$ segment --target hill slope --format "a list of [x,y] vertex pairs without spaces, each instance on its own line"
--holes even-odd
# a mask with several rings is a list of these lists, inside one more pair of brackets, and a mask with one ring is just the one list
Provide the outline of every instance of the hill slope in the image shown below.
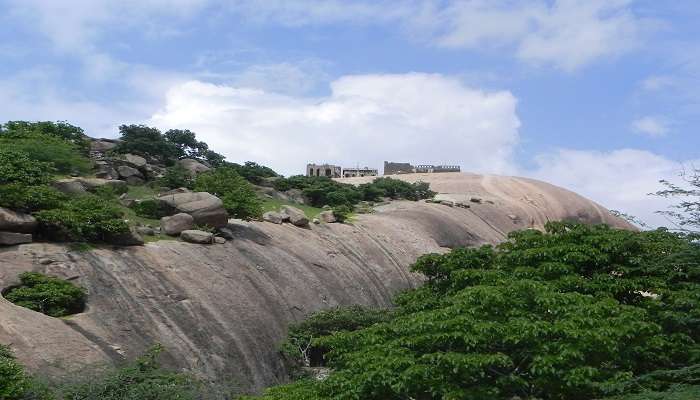
[[409,266],[419,255],[457,247],[501,242],[511,230],[541,226],[548,220],[571,219],[631,228],[629,224],[610,215],[603,207],[561,188],[529,179],[465,174],[427,175],[405,175],[400,179],[428,181],[440,197],[470,202],[469,209],[422,202],[396,202],[378,208],[375,214],[359,215],[352,225],[320,224],[307,229],[261,222],[231,222],[236,238],[222,245],[203,246],[173,241],[161,241],[133,248],[102,247],[77,253],[62,245],[37,243],[0,250],[0,289],[16,284],[16,276],[23,271],[37,271],[74,280],[90,290],[86,312],[66,319],[56,319],[16,306],[0,298],[0,342],[10,344],[24,364],[36,371],[56,375],[93,363],[112,363],[137,356],[154,343],[162,343],[167,350],[166,362],[172,366],[195,370],[212,378],[233,378],[243,386],[258,389],[284,379],[285,372],[276,350],[288,324],[318,309],[341,304],[390,305],[393,293],[421,284],[421,277],[407,271]]

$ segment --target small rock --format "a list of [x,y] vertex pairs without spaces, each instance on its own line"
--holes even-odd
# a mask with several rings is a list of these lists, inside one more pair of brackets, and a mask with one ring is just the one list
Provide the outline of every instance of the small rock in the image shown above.
[[48,265],[56,262],[56,260],[49,258],[42,258],[38,260],[39,264],[44,265]]
[[315,224],[320,224],[320,220],[318,218],[314,218],[312,222]]
[[194,226],[194,219],[191,215],[184,213],[179,213],[172,216],[166,217],[161,218],[161,229],[166,235],[176,236],[182,232],[186,230],[191,230]]
[[143,226],[144,227],[140,227],[136,228],[136,232],[140,234],[140,235],[151,236],[155,235],[154,229],[149,227]]
[[222,237],[215,237],[214,240],[215,243],[218,244],[222,244],[226,243],[226,239]]
[[337,222],[337,219],[332,210],[328,210],[321,212],[319,215],[319,219],[324,222],[327,223],[333,223]]
[[282,224],[285,220],[289,220],[289,217],[287,215],[277,212],[273,211],[269,211],[269,212],[264,213],[262,217],[264,221],[276,224]]
[[108,243],[120,246],[133,246],[142,245],[145,243],[143,239],[140,234],[133,229],[130,229],[129,231],[111,236],[105,239]]
[[32,242],[32,234],[27,234],[11,232],[0,232],[0,245],[6,245],[6,246],[30,243]]
[[214,240],[214,236],[212,233],[198,230],[186,230],[180,233],[180,238],[184,241],[199,244],[212,244]]
[[0,231],[6,231],[22,233],[32,233],[35,229],[37,225],[36,219],[30,215],[17,212],[4,208],[0,207]]
[[289,216],[290,222],[296,226],[303,227],[308,226],[310,220],[306,216],[303,211],[295,207],[284,205],[282,207],[283,213]]
[[219,236],[227,240],[233,240],[235,237],[232,230],[228,228],[219,228],[217,232]]
[[65,179],[60,179],[53,182],[52,184],[54,188],[63,193],[70,194],[80,194],[88,192],[85,187],[79,179],[71,178],[67,178]]
[[476,203],[481,203],[482,201],[482,199],[477,197],[471,197],[470,200],[471,202]]
[[446,200],[442,200],[441,202],[440,200],[440,204],[451,207],[455,207],[453,206],[455,205],[453,201]]
[[145,167],[147,163],[146,159],[140,156],[132,154],[123,154],[122,159],[133,166],[137,168]]

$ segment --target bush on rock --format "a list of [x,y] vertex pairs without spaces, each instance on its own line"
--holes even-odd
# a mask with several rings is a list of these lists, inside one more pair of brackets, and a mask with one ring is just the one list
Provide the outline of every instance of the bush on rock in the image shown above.
[[3,295],[7,300],[17,305],[54,317],[61,317],[81,312],[85,307],[86,290],[67,281],[33,272],[26,272],[20,275],[21,285],[11,288]]

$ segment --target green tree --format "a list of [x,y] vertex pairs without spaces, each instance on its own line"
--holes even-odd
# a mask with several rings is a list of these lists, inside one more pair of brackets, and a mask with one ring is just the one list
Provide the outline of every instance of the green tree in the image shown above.
[[168,141],[164,135],[156,128],[133,124],[131,125],[120,125],[119,130],[121,135],[119,144],[114,150],[119,153],[130,153],[154,157],[166,161],[176,159],[181,150],[173,143]]
[[680,175],[685,184],[683,187],[666,180],[659,181],[665,188],[652,194],[654,195],[667,198],[680,198],[679,202],[671,207],[671,210],[658,211],[657,213],[668,217],[671,222],[682,231],[694,231],[696,232],[700,230],[700,169],[693,169],[691,172],[683,171]]
[[509,241],[495,248],[456,249],[448,253],[422,256],[412,268],[429,278],[424,286],[397,296],[393,319],[362,329],[314,338],[312,346],[328,350],[323,356],[334,371],[322,382],[305,381],[272,389],[264,397],[270,399],[513,399],[575,400],[639,394],[639,399],[652,399],[658,392],[684,398],[695,392],[700,378],[700,250],[696,237],[662,231],[632,232],[597,226],[551,223],[545,233],[531,230],[512,233]]
[[192,189],[194,184],[194,179],[186,169],[180,164],[176,164],[166,169],[165,173],[162,177],[158,179],[158,184],[161,186],[173,189],[183,187],[187,188]]
[[198,175],[194,186],[196,191],[203,191],[208,192],[218,197],[222,200],[227,211],[233,217],[244,219],[251,219],[260,218],[262,214],[262,203],[249,183],[242,177],[232,167],[220,167]]
[[27,135],[36,133],[65,140],[77,146],[85,156],[89,149],[89,141],[82,128],[73,125],[65,121],[52,122],[50,121],[30,122],[24,121],[10,121],[5,124],[0,126],[0,135],[5,135],[8,137],[22,137]]
[[112,238],[128,232],[129,228],[128,224],[124,219],[123,211],[115,202],[93,194],[87,194],[72,198],[62,203],[58,208],[47,210],[42,210],[35,213],[35,217],[39,223],[39,230],[42,235],[52,240],[67,241],[107,242]]
[[80,148],[75,144],[65,139],[36,132],[30,132],[12,136],[0,135],[0,147],[9,151],[17,151],[26,154],[31,160],[40,162],[49,163],[55,168],[58,173],[65,174],[70,174],[74,173],[83,174],[89,172],[91,168],[91,164],[87,157],[83,155]]
[[9,301],[17,305],[54,317],[61,317],[81,312],[85,306],[86,294],[85,289],[75,285],[70,282],[60,279],[33,272],[25,272],[19,276],[21,284],[8,290],[3,296]]
[[50,182],[52,175],[55,170],[51,163],[43,162],[38,162],[30,158],[27,153],[17,150],[0,147],[0,185],[9,184],[32,185],[41,185]]

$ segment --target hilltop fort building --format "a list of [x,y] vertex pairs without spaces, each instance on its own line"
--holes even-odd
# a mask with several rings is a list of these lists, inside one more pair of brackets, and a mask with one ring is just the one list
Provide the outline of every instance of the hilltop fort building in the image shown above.
[[362,168],[343,168],[343,177],[347,178],[352,177],[378,176],[378,170],[376,169],[366,167]]
[[340,166],[329,164],[307,164],[306,175],[310,177],[317,177],[321,176],[331,178],[339,178],[343,175],[341,173],[342,169]]
[[455,172],[460,172],[461,170],[460,166],[454,165],[432,165],[426,164],[413,166],[409,163],[399,163],[384,161],[384,175],[392,175],[414,173],[432,173]]

